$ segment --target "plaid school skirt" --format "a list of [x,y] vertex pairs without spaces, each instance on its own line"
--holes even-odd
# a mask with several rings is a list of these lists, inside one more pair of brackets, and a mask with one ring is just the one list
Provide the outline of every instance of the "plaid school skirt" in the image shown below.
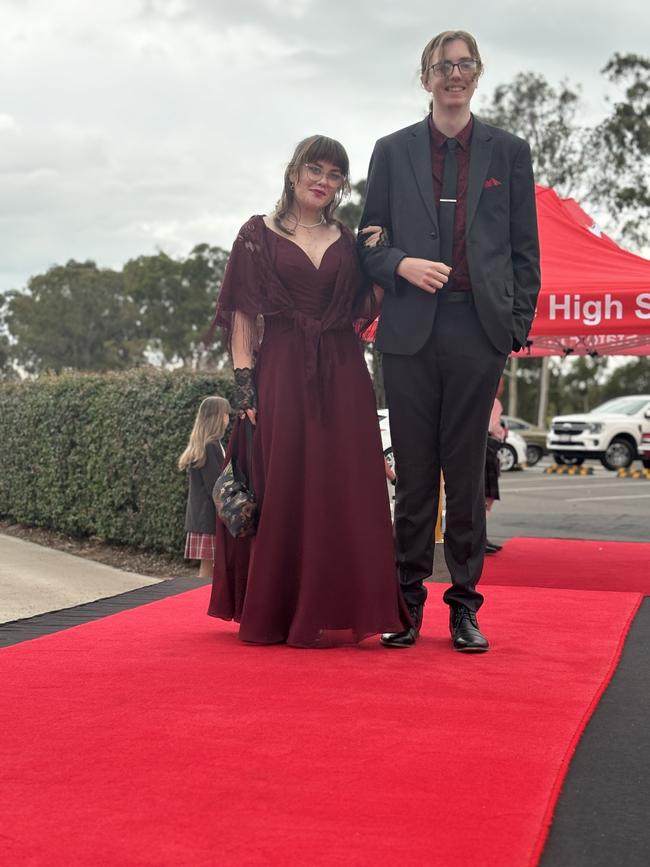
[[214,560],[215,554],[215,535],[211,534],[204,534],[188,532],[186,536],[186,540],[184,558],[190,560]]

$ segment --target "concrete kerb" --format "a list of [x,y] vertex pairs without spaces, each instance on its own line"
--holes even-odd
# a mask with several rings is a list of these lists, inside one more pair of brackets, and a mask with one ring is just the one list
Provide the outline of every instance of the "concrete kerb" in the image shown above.
[[0,533],[0,623],[5,623],[110,597],[135,589],[160,583],[164,579],[127,572],[110,566]]

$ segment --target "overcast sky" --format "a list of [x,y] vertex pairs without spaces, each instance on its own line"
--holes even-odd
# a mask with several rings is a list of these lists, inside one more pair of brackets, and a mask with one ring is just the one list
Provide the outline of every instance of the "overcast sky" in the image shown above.
[[421,50],[431,36],[443,29],[468,29],[477,36],[486,68],[475,102],[520,71],[534,70],[556,84],[564,76],[584,86],[586,118],[596,120],[606,111],[604,79],[598,72],[615,51],[650,54],[650,10],[638,0],[551,0],[533,5],[516,0],[469,0],[451,5],[422,0],[326,0],[55,0],[0,0],[0,290],[24,287],[29,276],[68,259],[93,259],[103,266],[119,267],[130,257],[163,249],[173,255],[186,255],[195,243],[204,241],[229,248],[239,225],[252,213],[267,212],[277,197],[285,164],[298,140],[317,131],[339,139],[349,148],[353,180],[364,177],[375,138],[422,118],[427,104],[416,75]]

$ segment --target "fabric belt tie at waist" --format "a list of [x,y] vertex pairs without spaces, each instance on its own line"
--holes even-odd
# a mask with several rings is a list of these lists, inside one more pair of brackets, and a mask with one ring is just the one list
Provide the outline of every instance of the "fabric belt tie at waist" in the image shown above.
[[294,325],[302,335],[304,343],[305,371],[307,382],[314,383],[318,381],[319,367],[319,354],[321,334],[323,330],[322,321],[313,318],[299,312],[294,313]]
[[439,304],[448,303],[461,303],[472,304],[474,300],[471,291],[453,290],[439,290],[437,294],[438,302]]

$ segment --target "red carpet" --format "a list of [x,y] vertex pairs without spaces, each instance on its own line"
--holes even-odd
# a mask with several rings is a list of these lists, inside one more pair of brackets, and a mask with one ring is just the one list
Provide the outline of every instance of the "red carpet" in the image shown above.
[[485,566],[481,582],[487,584],[573,589],[639,592],[644,595],[650,595],[650,544],[643,543],[515,537],[506,542],[498,554],[486,557]]
[[491,653],[474,658],[451,652],[446,631],[446,611],[433,586],[422,639],[412,651],[385,651],[372,639],[361,648],[311,651],[241,645],[231,626],[206,618],[207,587],[0,651],[2,806],[0,814],[0,860],[7,865],[192,865],[278,865],[299,867],[401,863],[439,867],[526,867],[537,862],[558,791],[577,739],[616,665],[627,629],[641,598],[635,594],[491,587],[481,621],[494,645]]

